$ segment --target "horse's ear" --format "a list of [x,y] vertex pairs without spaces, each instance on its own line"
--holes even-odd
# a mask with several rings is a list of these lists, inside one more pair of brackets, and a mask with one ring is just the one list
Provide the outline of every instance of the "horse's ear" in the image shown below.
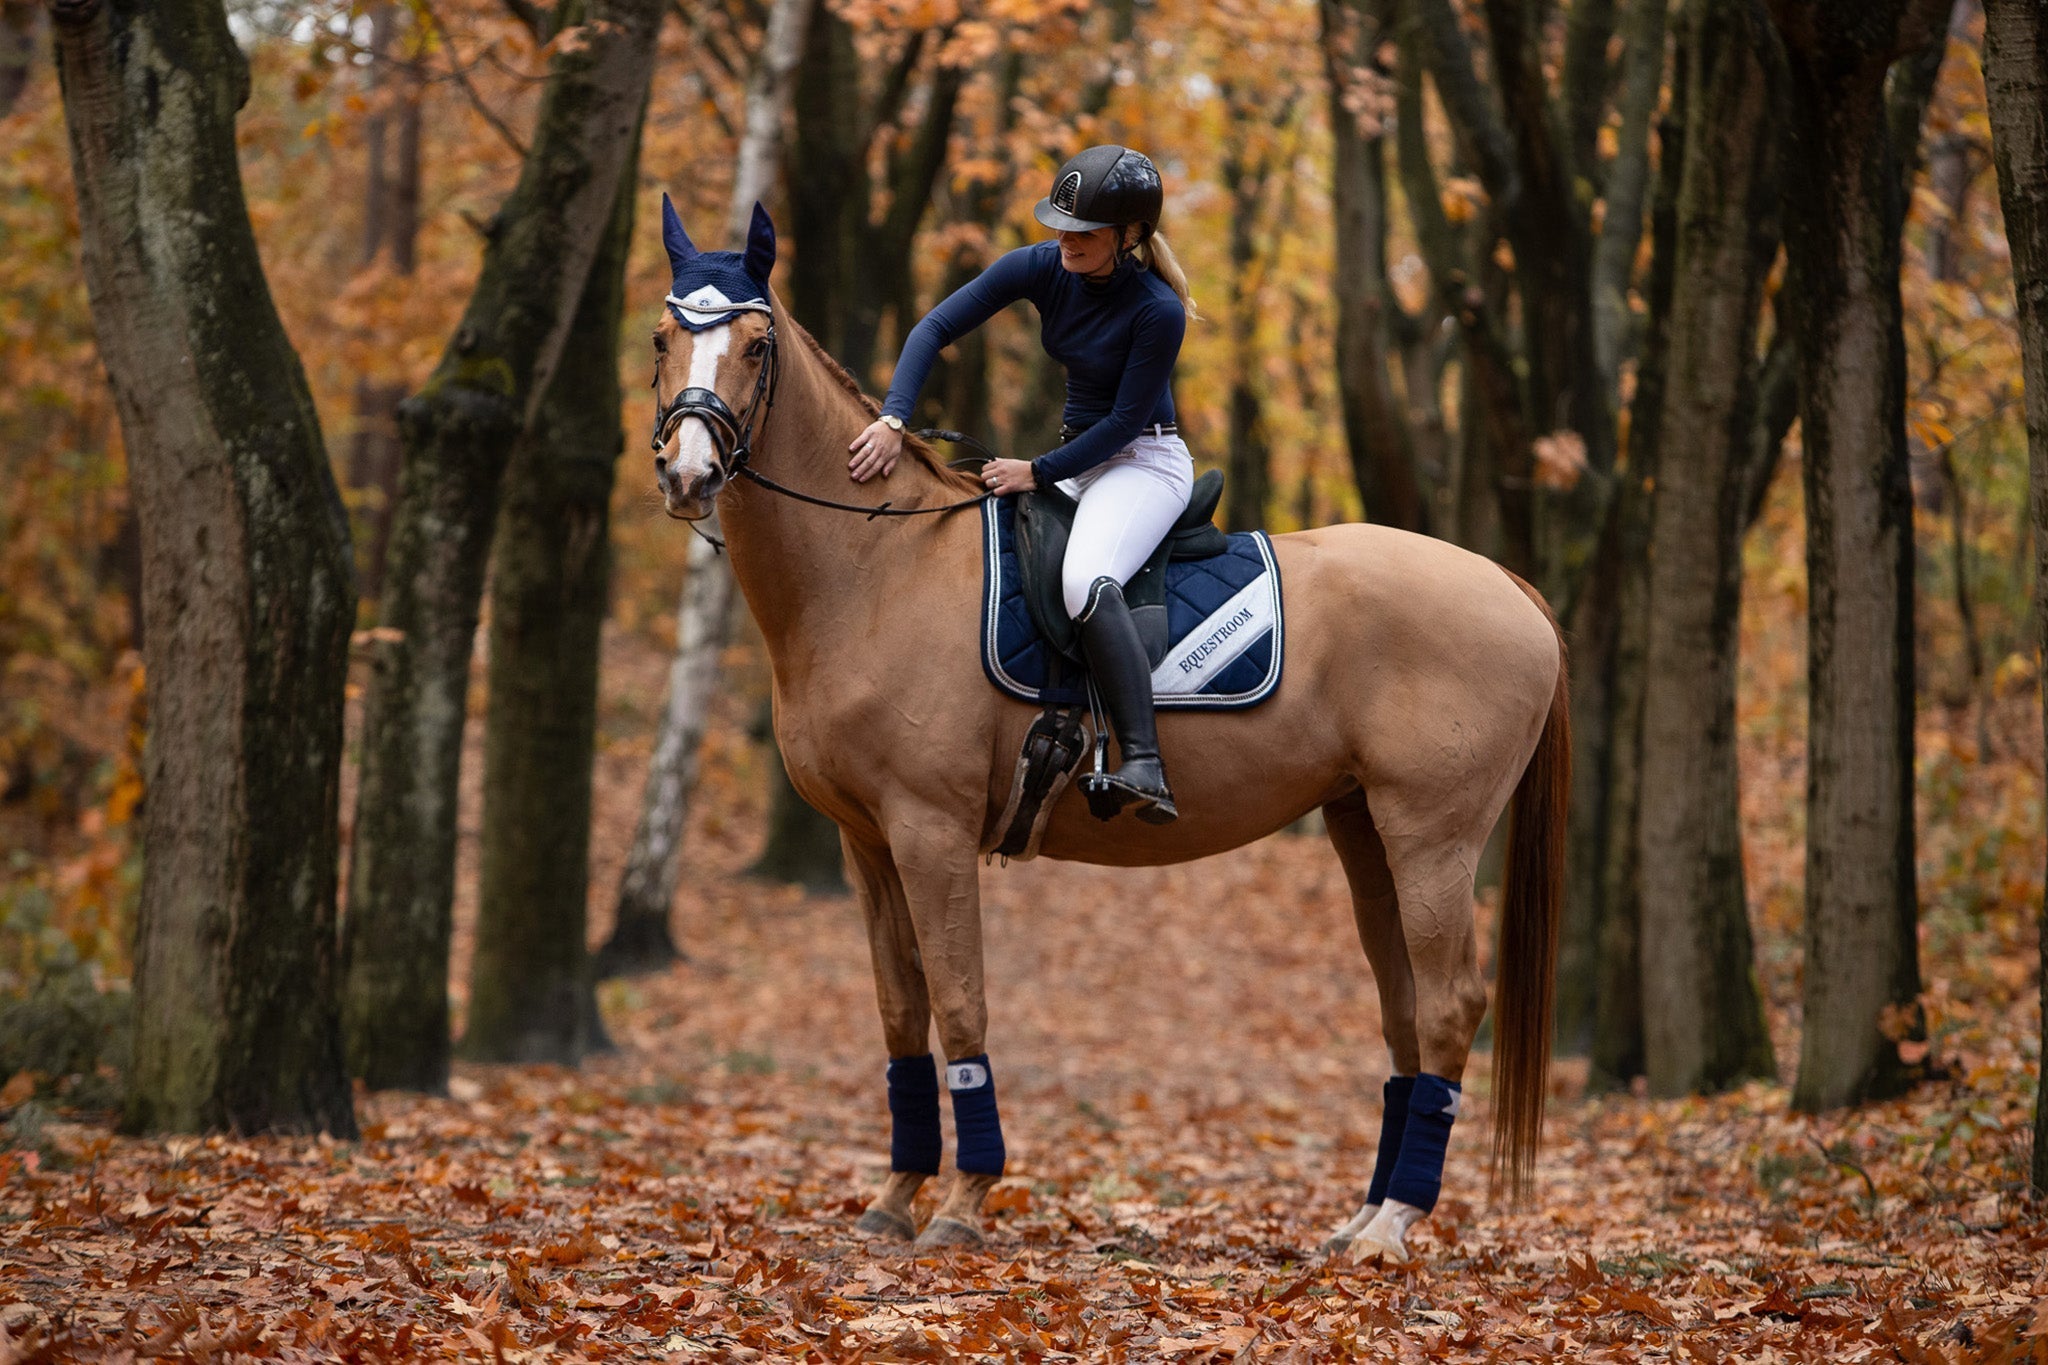
[[700,253],[690,239],[668,195],[664,193],[662,202],[664,243],[671,263],[672,272],[680,270],[685,263]]
[[743,264],[750,275],[764,282],[769,278],[776,258],[776,243],[774,227],[766,209],[757,201],[754,207]]

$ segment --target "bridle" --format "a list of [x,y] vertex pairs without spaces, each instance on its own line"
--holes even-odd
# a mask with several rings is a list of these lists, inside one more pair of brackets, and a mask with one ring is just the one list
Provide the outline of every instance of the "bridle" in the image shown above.
[[660,398],[658,365],[653,380],[657,402],[651,446],[657,455],[665,448],[682,422],[693,416],[703,421],[710,435],[721,476],[728,479],[732,473],[747,471],[757,422],[764,426],[779,380],[779,350],[772,320],[763,335],[749,344],[746,355],[762,357],[754,391],[743,418],[736,416],[728,405],[712,388],[686,387],[665,405]]
[[[750,462],[757,425],[763,429],[774,404],[780,369],[778,337],[772,320],[764,333],[749,344],[745,355],[762,357],[753,392],[744,414],[736,416],[729,405],[712,389],[695,387],[683,389],[666,405],[660,400],[658,366],[653,380],[657,402],[651,446],[658,456],[683,421],[694,416],[704,423],[712,441],[717,470],[723,483],[739,475],[773,492],[816,506],[862,514],[868,519],[940,514],[975,506],[996,495],[988,493],[937,507],[897,508],[888,500],[876,507],[843,503],[791,489],[757,470]],[[952,431],[919,431],[920,436],[981,444]],[[715,547],[722,548],[722,541],[705,536]]]

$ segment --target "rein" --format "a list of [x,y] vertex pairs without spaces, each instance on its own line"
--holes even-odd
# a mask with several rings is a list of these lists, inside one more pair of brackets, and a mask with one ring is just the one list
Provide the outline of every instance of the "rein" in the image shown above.
[[[936,507],[897,508],[888,500],[877,506],[845,503],[808,494],[781,484],[751,465],[751,455],[757,420],[763,429],[773,406],[780,371],[778,339],[772,321],[764,334],[749,346],[749,353],[763,356],[753,395],[743,417],[737,416],[715,391],[705,388],[686,388],[664,405],[658,395],[659,373],[655,379],[657,405],[651,447],[659,455],[683,420],[696,416],[707,428],[724,477],[741,476],[768,490],[814,506],[861,514],[867,519],[944,514],[980,504],[995,494],[987,493]],[[928,428],[917,436],[969,444],[993,457],[987,446],[963,433]],[[691,529],[718,549],[723,549],[723,541],[700,530],[691,522]]]

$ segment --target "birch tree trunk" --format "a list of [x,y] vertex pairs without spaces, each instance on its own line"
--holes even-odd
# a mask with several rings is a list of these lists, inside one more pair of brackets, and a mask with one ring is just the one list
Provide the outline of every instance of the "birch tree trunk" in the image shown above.
[[[691,796],[697,776],[698,751],[712,699],[719,693],[719,655],[729,635],[735,583],[729,566],[710,540],[693,537],[677,621],[677,650],[670,669],[667,695],[648,774],[639,821],[619,889],[615,926],[598,956],[598,972],[605,976],[660,969],[679,955],[669,928],[669,914],[680,878],[682,849]],[[715,517],[702,528],[712,537],[720,534]]]
[[573,14],[588,29],[588,41],[558,48],[519,183],[497,216],[478,285],[435,374],[401,412],[405,455],[382,620],[393,634],[373,655],[344,934],[350,1066],[374,1088],[445,1089],[449,1054],[447,980],[461,746],[472,646],[505,462],[545,394],[614,205],[648,87],[663,7],[657,0],[592,0]]
[[[729,636],[735,585],[729,565],[704,536],[693,536],[678,613],[677,650],[645,787],[641,813],[618,893],[614,926],[596,961],[601,976],[658,969],[679,956],[668,925],[681,869],[681,854],[700,745],[711,701],[719,692],[719,659]],[[773,198],[792,78],[802,53],[813,0],[776,0],[746,94],[746,117],[727,222],[727,240],[744,242],[754,204]],[[715,518],[701,529],[714,539],[720,536]]]
[[[2036,0],[1986,0],[1983,61],[1995,164],[2012,263],[2021,346],[2032,497],[2037,649],[2048,649],[2048,14]],[[2048,1086],[2038,1079],[2031,1181],[2037,1193],[2048,1193]],[[2048,1045],[2048,903],[2041,915],[2042,1042]],[[2048,720],[2048,689],[2044,689],[2044,720]]]
[[236,153],[235,113],[249,92],[249,72],[218,2],[69,0],[53,7],[59,71],[78,194],[83,256],[95,329],[122,421],[141,536],[149,733],[144,762],[143,875],[136,944],[134,1057],[123,1124],[130,1131],[322,1131],[355,1135],[335,994],[334,940],[342,693],[355,601],[347,528],[304,374],[274,309],[247,214]]
[[1905,365],[1899,280],[1904,202],[1886,110],[1884,81],[1892,61],[1930,40],[1947,12],[1947,0],[1770,0],[1789,60],[1792,110],[1784,208],[1790,318],[1799,357],[1809,569],[1809,759],[1803,1031],[1794,1107],[1812,1112],[1897,1092],[1909,1078],[1882,1020],[1888,1009],[1914,1010],[1919,988],[1913,798],[1913,540],[1904,411]]
[[1686,0],[1687,91],[1699,116],[1687,118],[1680,184],[1657,481],[1653,494],[1639,782],[1642,989],[1647,1071],[1652,1094],[1669,1095],[1715,1090],[1776,1071],[1755,974],[1743,873],[1735,742],[1737,649],[1747,468],[1754,422],[1756,338],[1764,281],[1777,250],[1775,141],[1782,122],[1783,74],[1776,40],[1758,0]]

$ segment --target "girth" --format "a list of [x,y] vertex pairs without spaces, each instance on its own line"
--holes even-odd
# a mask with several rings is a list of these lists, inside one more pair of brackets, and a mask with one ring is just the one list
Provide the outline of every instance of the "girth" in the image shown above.
[[[1016,498],[1015,544],[1026,606],[1039,633],[1058,651],[1076,663],[1082,662],[1077,631],[1064,606],[1061,569],[1078,503],[1055,488],[1041,488]],[[1228,540],[1212,523],[1223,489],[1223,473],[1212,469],[1195,479],[1188,506],[1140,572],[1125,587],[1124,595],[1154,666],[1165,654],[1168,630],[1165,596],[1165,567],[1169,561],[1201,559],[1226,552]]]

